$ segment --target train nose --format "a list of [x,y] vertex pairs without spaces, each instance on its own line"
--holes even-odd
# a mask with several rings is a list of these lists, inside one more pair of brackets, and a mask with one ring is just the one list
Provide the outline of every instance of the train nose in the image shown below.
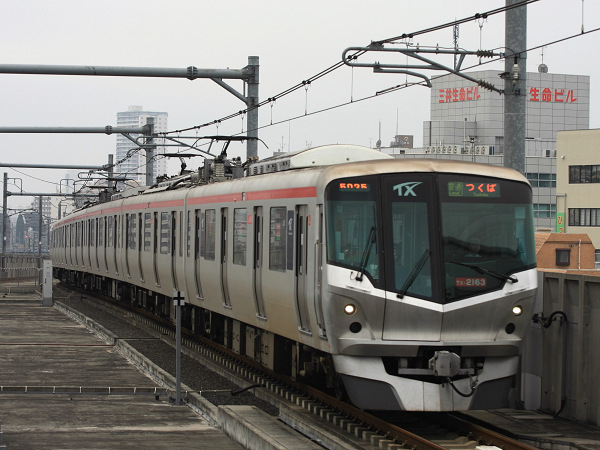
[[433,356],[429,361],[429,368],[433,371],[435,376],[450,377],[454,377],[460,372],[461,362],[461,357],[452,352],[446,351],[436,351]]

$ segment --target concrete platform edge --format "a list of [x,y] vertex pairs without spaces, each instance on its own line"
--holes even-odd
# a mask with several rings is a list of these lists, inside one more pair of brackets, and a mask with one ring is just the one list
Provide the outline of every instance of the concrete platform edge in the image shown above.
[[[247,447],[247,442],[251,442],[253,446],[247,448],[284,450],[290,448],[323,448],[299,433],[294,440],[294,427],[289,427],[275,418],[254,407],[253,415],[260,417],[259,423],[252,423],[236,412],[243,407],[233,406],[225,406],[217,407],[184,384],[181,384],[182,394],[185,398],[186,404],[210,423],[220,429],[236,442]],[[126,342],[122,340],[96,322],[84,316],[66,305],[55,301],[54,307],[94,332],[107,342],[113,344],[119,353],[156,381],[171,390],[174,395],[176,381],[174,377],[142,355]],[[271,437],[268,430],[272,431],[274,428],[292,433],[291,446],[277,441]]]
[[322,447],[288,427],[254,406],[232,406],[219,406],[219,420],[222,430],[232,439],[249,449],[263,450],[307,449],[322,449]]

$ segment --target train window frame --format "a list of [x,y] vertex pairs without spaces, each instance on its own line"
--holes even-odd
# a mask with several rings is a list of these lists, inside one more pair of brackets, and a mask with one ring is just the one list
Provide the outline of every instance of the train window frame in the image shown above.
[[286,235],[287,207],[283,206],[270,207],[269,245],[269,270],[273,271],[284,272],[286,271],[287,263],[286,254],[287,256],[287,240]]
[[234,224],[232,232],[233,234],[233,259],[232,257],[233,264],[245,266],[247,258],[247,243],[248,217],[247,208],[234,208]]

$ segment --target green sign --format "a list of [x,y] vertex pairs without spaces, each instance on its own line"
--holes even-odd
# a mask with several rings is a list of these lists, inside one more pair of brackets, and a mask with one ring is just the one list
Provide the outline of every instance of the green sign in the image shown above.
[[563,212],[557,212],[556,215],[556,232],[559,233],[565,233],[565,229],[564,214]]

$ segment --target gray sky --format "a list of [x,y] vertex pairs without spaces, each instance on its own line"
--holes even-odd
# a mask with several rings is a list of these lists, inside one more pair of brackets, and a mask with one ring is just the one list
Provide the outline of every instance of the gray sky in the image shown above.
[[[339,62],[344,49],[416,31],[504,6],[504,0],[422,0],[418,2],[375,0],[370,2],[313,0],[295,2],[268,0],[250,1],[129,0],[25,0],[4,2],[0,19],[0,64],[53,64],[138,67],[244,68],[251,54],[260,57],[260,100],[269,98]],[[168,112],[170,131],[202,124],[244,109],[243,103],[209,80],[115,78],[0,74],[0,126],[95,126],[116,125],[116,112],[127,110],[129,105],[141,105],[147,110]],[[414,135],[417,147],[422,144],[422,122],[429,119],[429,89],[418,85],[365,101],[358,100],[407,81],[406,75],[375,74],[369,69],[343,67],[313,83],[308,90],[302,89],[259,110],[259,126],[282,123],[260,129],[259,136],[269,148],[259,145],[259,156],[264,157],[278,150],[294,150],[331,143],[374,145],[381,133],[382,143],[388,144],[396,133]],[[0,135],[1,161],[18,163],[75,164],[104,165],[115,150],[115,137],[103,135]],[[528,7],[528,48],[580,33],[583,21],[585,32],[600,27],[600,2],[596,0],[541,0]],[[599,62],[596,56],[600,38],[599,31],[544,48],[544,60],[552,73],[591,75],[590,128],[600,128]],[[460,26],[459,46],[467,50],[486,49],[500,49],[504,42],[504,14],[498,14],[484,21],[471,21]],[[11,178],[21,178],[25,192],[55,192],[65,170],[3,169]],[[452,27],[416,37],[412,43],[428,46],[452,47]],[[198,135],[239,133],[243,128],[240,117],[198,131]],[[540,49],[528,53],[528,71],[535,71],[542,60]],[[230,156],[245,156],[245,144],[232,144]],[[32,199],[12,197],[9,206],[29,204]],[[355,103],[317,114],[310,113],[351,101]],[[503,70],[503,63],[484,64],[483,69]],[[407,62],[392,54],[385,62]],[[230,80],[230,84],[241,92],[243,83]],[[478,61],[471,57],[463,66],[475,65]],[[174,160],[170,165],[174,174],[180,162]],[[202,163],[197,157],[189,166],[196,167]],[[372,62],[376,58],[368,56],[361,62]],[[451,59],[436,58],[450,66]]]

